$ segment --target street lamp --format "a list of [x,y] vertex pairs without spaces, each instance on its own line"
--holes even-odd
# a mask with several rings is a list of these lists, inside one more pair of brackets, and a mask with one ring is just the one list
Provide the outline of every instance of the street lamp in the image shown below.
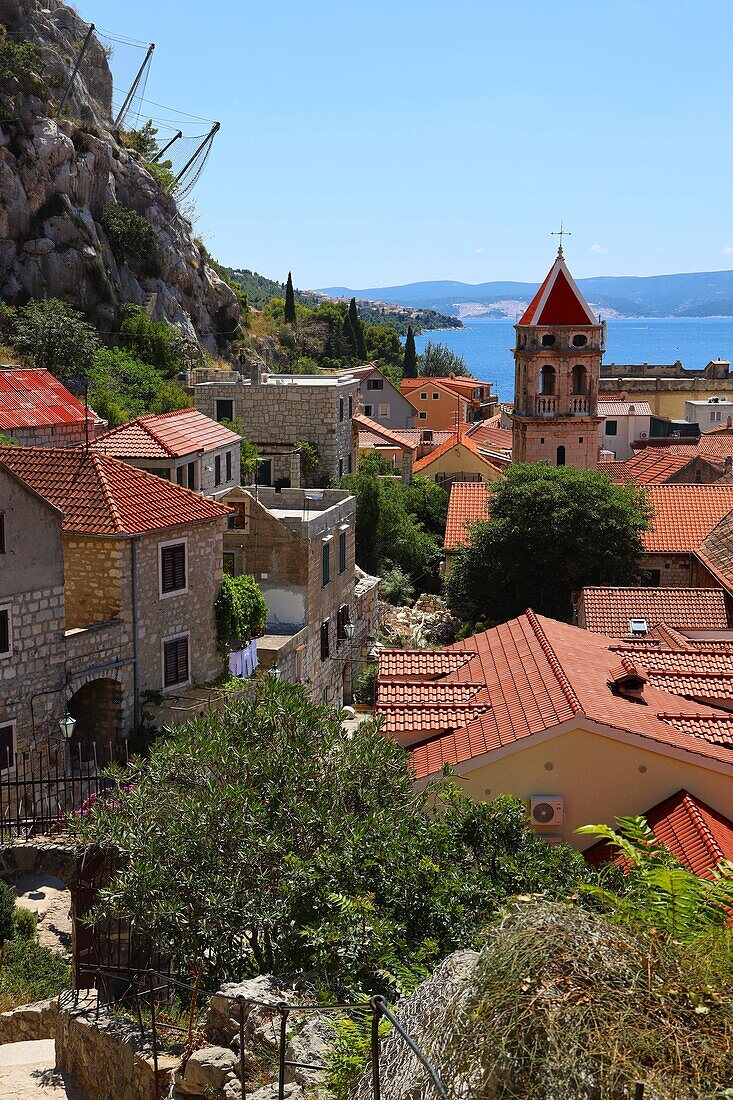
[[72,738],[77,721],[69,712],[67,709],[62,717],[59,721],[59,725],[63,742],[68,742]]
[[281,670],[276,665],[272,665],[268,671],[268,675],[273,681],[278,682],[282,679],[282,674]]
[[351,622],[346,622],[343,627],[346,638],[350,641],[354,639],[355,633],[355,625]]

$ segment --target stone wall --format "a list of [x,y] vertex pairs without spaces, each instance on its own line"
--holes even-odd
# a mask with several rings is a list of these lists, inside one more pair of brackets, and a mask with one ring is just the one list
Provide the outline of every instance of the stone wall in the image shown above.
[[690,587],[692,583],[692,556],[688,554],[657,554],[649,553],[643,555],[641,569],[646,570],[658,570],[660,575],[659,583],[661,587]]
[[565,448],[564,465],[584,469],[597,469],[600,451],[600,420],[584,418],[563,419],[550,417],[543,421],[522,419],[517,416],[514,420],[513,439],[513,454],[515,462],[547,462],[553,466],[557,465],[557,453],[560,446]]
[[10,1011],[0,1014],[0,1046],[12,1043],[55,1038],[58,1018],[58,1002],[56,998],[28,1005],[20,1006]]
[[[193,684],[202,683],[215,678],[223,669],[223,660],[218,650],[214,612],[214,603],[219,592],[223,573],[222,538],[226,520],[222,518],[209,522],[173,527],[140,536],[137,548],[137,590],[140,691],[163,689],[163,644],[166,639],[187,633],[189,637],[189,668]],[[188,586],[186,591],[168,596],[160,595],[160,544],[186,540]]]
[[[274,380],[272,375],[267,382],[253,385],[249,381],[205,383],[192,387],[195,408],[215,420],[217,400],[233,401],[233,420],[242,426],[243,435],[265,452],[272,446],[293,445],[301,441],[309,441],[318,448],[321,466],[319,482],[324,485],[348,472],[350,458],[352,471],[356,469],[358,458],[358,434],[349,413],[349,398],[353,414],[357,412],[359,401],[359,380],[348,376],[307,379],[296,376]],[[341,420],[341,400],[344,410]]]
[[[60,448],[72,448],[85,444],[87,437],[83,421],[69,424],[63,423],[33,427],[19,427],[6,432],[15,443],[22,446]],[[97,421],[89,423],[88,436],[90,441],[107,429],[107,421]]]
[[118,618],[129,592],[129,586],[123,582],[130,577],[124,566],[124,560],[127,540],[121,539],[90,537],[69,533],[64,533],[65,592],[67,629],[82,628],[97,622],[104,622]]

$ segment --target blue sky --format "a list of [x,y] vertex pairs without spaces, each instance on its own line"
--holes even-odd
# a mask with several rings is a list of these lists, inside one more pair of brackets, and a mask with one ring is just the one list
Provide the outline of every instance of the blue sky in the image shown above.
[[[539,281],[555,251],[550,233],[563,220],[572,233],[565,251],[575,276],[715,270],[733,267],[732,175],[733,5],[729,0],[456,0],[451,4],[429,0],[311,1],[198,0],[78,0],[80,15],[106,29],[157,44],[146,95],[154,101],[223,123],[207,168],[196,190],[197,231],[220,261],[282,279],[290,268],[302,288],[341,285],[359,288],[430,279]],[[137,56],[120,45],[112,61],[123,85]]]

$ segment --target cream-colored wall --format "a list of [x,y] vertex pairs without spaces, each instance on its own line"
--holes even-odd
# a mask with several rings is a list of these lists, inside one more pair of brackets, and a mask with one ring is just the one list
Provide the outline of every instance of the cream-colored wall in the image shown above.
[[485,763],[459,779],[461,788],[475,799],[490,800],[505,792],[527,800],[534,795],[559,795],[565,799],[565,821],[563,825],[537,828],[541,834],[555,835],[581,849],[595,842],[593,838],[577,836],[574,831],[579,826],[598,823],[613,824],[616,816],[639,815],[683,788],[728,816],[733,815],[733,763],[728,773],[716,772],[636,746],[582,730],[576,730],[539,743],[533,743],[500,759]]
[[484,481],[493,481],[502,476],[500,470],[484,462],[471,451],[461,444],[457,444],[427,466],[417,472],[434,479],[438,476],[449,476],[462,473],[480,475]]

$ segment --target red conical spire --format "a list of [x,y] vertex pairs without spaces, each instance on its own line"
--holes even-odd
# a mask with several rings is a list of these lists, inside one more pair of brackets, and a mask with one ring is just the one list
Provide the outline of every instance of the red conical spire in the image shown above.
[[546,278],[518,323],[523,326],[594,325],[599,324],[569,271],[560,250],[558,255]]

